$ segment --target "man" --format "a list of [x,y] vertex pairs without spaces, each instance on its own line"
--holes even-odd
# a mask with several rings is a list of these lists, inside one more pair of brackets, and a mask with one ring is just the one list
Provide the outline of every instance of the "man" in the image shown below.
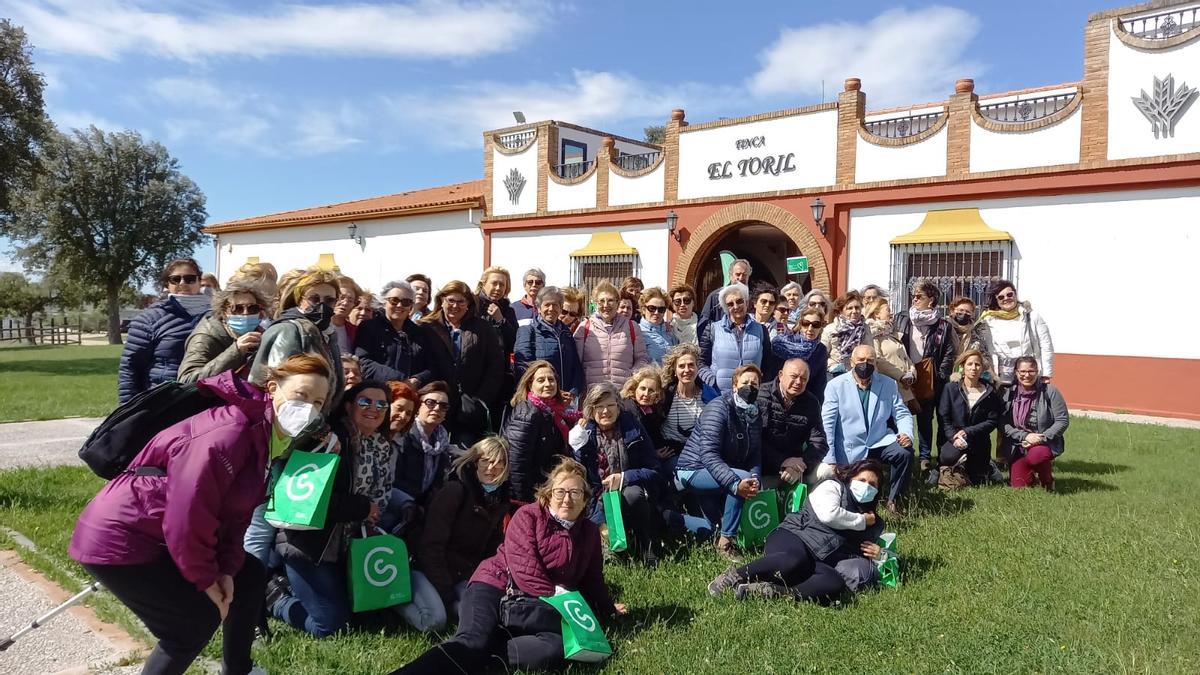
[[782,483],[795,485],[802,481],[806,472],[810,467],[814,469],[829,451],[821,424],[821,405],[816,396],[807,390],[809,367],[803,359],[795,358],[785,362],[776,379],[763,384],[756,402],[763,425],[762,440],[762,467],[764,488],[777,488]]
[[[889,377],[875,373],[876,352],[872,345],[859,345],[853,350],[850,361],[851,372],[830,381],[826,388],[822,412],[823,429],[829,448],[817,475],[818,480],[832,474],[835,465],[846,465],[868,457],[878,459],[890,466],[889,491],[886,507],[892,515],[902,515],[900,500],[907,488],[912,457],[913,419],[899,393],[897,383]],[[888,426],[889,419],[893,420],[899,433],[894,433]]]
[[523,280],[525,295],[512,305],[519,326],[527,325],[538,312],[536,304],[536,297],[539,291],[545,286],[546,276],[543,271],[537,268],[531,268],[524,273]]
[[[723,286],[711,292],[707,299],[701,316],[702,320],[714,322],[720,321],[724,316],[724,310],[719,295],[725,286]],[[746,259],[736,259],[730,265],[728,270],[729,280],[727,285],[739,283],[749,288],[749,279],[753,269]],[[702,326],[697,328],[702,331]]]

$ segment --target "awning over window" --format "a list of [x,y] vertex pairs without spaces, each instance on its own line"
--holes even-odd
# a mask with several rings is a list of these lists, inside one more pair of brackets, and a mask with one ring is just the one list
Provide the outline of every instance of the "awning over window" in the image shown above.
[[570,257],[581,257],[627,255],[638,255],[637,249],[628,245],[624,240],[620,232],[611,231],[593,233],[590,240],[585,247],[570,253]]
[[890,245],[901,245],[935,243],[1002,241],[1012,241],[1013,237],[1009,233],[994,229],[984,222],[977,208],[929,210],[921,225],[913,231],[890,240]]
[[340,272],[340,268],[336,263],[334,259],[334,254],[330,253],[321,253],[317,262],[315,267],[324,271]]

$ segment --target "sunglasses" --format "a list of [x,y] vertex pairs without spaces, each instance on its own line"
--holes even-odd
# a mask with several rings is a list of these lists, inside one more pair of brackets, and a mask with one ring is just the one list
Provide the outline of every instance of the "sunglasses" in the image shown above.
[[570,317],[574,318],[579,316],[578,312],[569,311],[567,310],[562,310],[561,315],[565,317]]
[[422,400],[422,404],[429,410],[439,410],[444,412],[450,410],[450,403],[429,398]]
[[694,300],[692,297],[683,297],[674,299],[673,304],[676,306],[680,306],[688,304],[692,304]]
[[171,275],[166,278],[170,283],[175,285],[186,284],[195,284],[199,279],[199,275],[193,274],[182,274],[178,275]]
[[262,312],[262,307],[258,304],[235,304],[230,306],[230,313],[234,315],[256,315]]
[[1004,293],[998,294],[996,297],[997,300],[1007,300],[1016,298],[1016,293],[1009,291]]
[[665,313],[667,309],[665,305],[660,306],[658,305],[647,305],[646,308],[647,312],[656,314]]
[[823,322],[817,321],[801,321],[800,326],[804,328],[820,328],[824,326]]
[[356,404],[360,409],[367,410],[373,406],[377,411],[381,411],[386,410],[389,406],[388,402],[384,400],[373,399],[366,396],[361,396],[356,399]]
[[337,300],[337,298],[333,296],[324,296],[324,297],[314,293],[315,294],[304,296],[304,299],[311,305],[322,304],[333,305]]
[[409,298],[391,297],[384,298],[388,304],[394,307],[398,305],[405,308],[413,307],[414,299]]
[[725,303],[725,306],[731,308],[744,305],[745,301],[740,298],[735,299],[735,300]]

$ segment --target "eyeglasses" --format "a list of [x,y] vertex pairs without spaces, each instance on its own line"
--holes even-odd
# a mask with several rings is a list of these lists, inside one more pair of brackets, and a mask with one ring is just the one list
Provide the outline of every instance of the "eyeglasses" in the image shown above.
[[262,307],[258,304],[235,304],[230,306],[230,314],[235,315],[256,315],[262,312]]
[[656,314],[665,313],[667,309],[665,305],[647,305],[646,308],[647,312]]
[[765,307],[770,306],[775,304],[774,298],[764,298],[757,300],[757,304]]
[[574,318],[579,316],[579,313],[577,312],[566,310],[565,309],[561,311],[561,315],[565,317],[569,317]]
[[1010,290],[1009,291],[995,295],[997,300],[1003,300],[1016,299],[1016,293]]
[[686,297],[675,298],[672,303],[676,306],[681,306],[693,303],[694,299],[689,296],[684,296]]
[[574,500],[581,500],[586,492],[580,489],[570,489],[556,488],[551,490],[551,495],[556,499],[561,500],[569,495]]
[[601,298],[596,300],[596,305],[600,306],[604,306],[616,304],[617,300],[613,298]]
[[545,285],[545,282],[539,279],[533,278],[524,280],[524,286],[529,286],[540,287]]
[[449,297],[449,296],[442,299],[442,304],[450,306],[460,306],[465,305],[467,301],[461,298]]
[[799,325],[803,328],[820,328],[824,326],[823,322],[819,321],[801,321]]
[[422,400],[422,404],[429,410],[439,410],[444,412],[450,410],[450,402],[442,401],[430,398],[426,399]]
[[912,296],[914,300],[919,299],[924,299],[928,297],[925,293],[917,292],[912,295]]
[[407,308],[412,307],[415,301],[411,298],[387,297],[385,299],[388,304],[394,307],[398,305]]
[[725,303],[725,307],[731,308],[744,305],[745,301],[741,298],[737,298],[733,300]]
[[387,401],[375,399],[365,396],[361,396],[356,399],[356,404],[360,409],[367,410],[373,406],[377,411],[382,411],[387,409],[389,405]]
[[333,296],[321,296],[315,293],[313,294],[304,296],[304,299],[311,305],[322,304],[333,305],[337,300],[337,298]]
[[170,283],[175,285],[186,284],[195,284],[199,279],[199,275],[193,274],[183,274],[179,275],[171,275],[166,278]]

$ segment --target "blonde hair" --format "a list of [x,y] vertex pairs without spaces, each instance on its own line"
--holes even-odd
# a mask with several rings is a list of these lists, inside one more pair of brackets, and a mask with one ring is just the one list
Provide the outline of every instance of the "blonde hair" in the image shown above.
[[700,351],[696,345],[689,343],[681,343],[668,351],[663,360],[662,373],[662,380],[664,389],[677,385],[676,367],[678,360],[685,356],[691,356],[696,362],[698,372],[700,364]]
[[576,288],[572,287],[564,287],[560,289],[564,299],[564,302],[572,302],[577,304],[580,312],[582,313],[586,311],[586,304],[583,292]]
[[537,501],[544,506],[549,505],[553,487],[556,483],[569,478],[577,478],[583,486],[585,503],[591,499],[592,491],[587,479],[586,469],[581,463],[569,457],[563,456],[547,475],[546,480],[537,487],[536,494]]
[[637,388],[644,379],[653,378],[658,383],[660,391],[660,398],[664,387],[661,373],[659,368],[655,366],[646,366],[637,370],[627,379],[622,388],[620,393],[622,398],[633,399]]
[[614,298],[620,299],[621,295],[617,287],[607,280],[602,280],[595,285],[592,290],[591,297],[592,301],[595,302],[601,293],[608,293],[614,296]]
[[510,402],[514,408],[522,401],[526,399],[530,391],[533,380],[536,376],[537,371],[543,368],[550,368],[554,374],[558,388],[558,392],[556,397],[559,401],[564,403],[562,383],[558,381],[558,375],[551,363],[545,360],[536,360],[531,362],[518,382],[513,396]]
[[484,284],[491,274],[498,274],[504,277],[505,283],[505,287],[504,294],[507,295],[512,289],[511,276],[508,270],[501,266],[488,266],[482,273],[476,288],[476,293],[482,293]]
[[337,291],[340,287],[339,282],[340,275],[334,272],[315,267],[311,267],[304,270],[294,270],[288,273],[299,272],[289,286],[285,287],[281,284],[281,295],[278,310],[281,313],[286,310],[299,305],[300,300],[308,289],[320,285],[329,285]]
[[488,435],[473,445],[463,454],[452,462],[451,468],[465,483],[465,474],[468,466],[477,465],[480,460],[491,462],[503,461],[504,465],[504,471],[498,483],[504,483],[509,477],[509,464],[508,460],[509,446],[508,441],[497,435]]
[[863,313],[865,318],[875,318],[879,311],[889,306],[888,300],[882,297],[878,297],[870,301],[866,306]]
[[643,291],[639,299],[639,305],[644,309],[650,300],[657,298],[663,300],[668,309],[671,307],[671,302],[666,293],[661,287],[651,287]]

